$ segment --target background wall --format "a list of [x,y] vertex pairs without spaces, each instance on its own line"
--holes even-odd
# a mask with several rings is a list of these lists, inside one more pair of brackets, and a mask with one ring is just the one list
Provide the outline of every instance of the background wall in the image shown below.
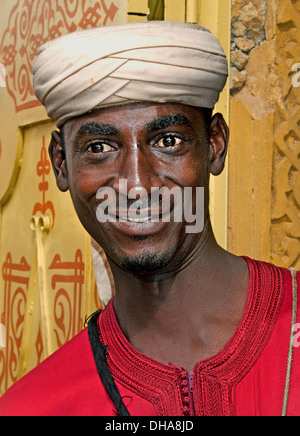
[[228,222],[228,249],[238,254],[245,254],[274,263],[280,266],[300,268],[300,124],[300,87],[296,75],[300,67],[300,0],[232,0],[231,79],[230,118],[231,135],[229,159]]

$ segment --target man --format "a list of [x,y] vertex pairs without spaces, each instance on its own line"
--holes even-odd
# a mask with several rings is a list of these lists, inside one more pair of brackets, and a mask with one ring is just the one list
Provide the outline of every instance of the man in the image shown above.
[[[103,312],[92,317],[88,327],[10,389],[0,400],[0,414],[43,415],[264,415],[296,414],[300,412],[300,356],[293,335],[297,320],[297,274],[265,263],[232,255],[218,246],[212,231],[209,214],[209,174],[217,175],[223,170],[228,141],[228,129],[221,114],[210,115],[227,78],[227,60],[217,39],[201,26],[164,22],[149,22],[81,31],[60,38],[41,46],[34,67],[34,86],[36,94],[61,130],[53,132],[49,150],[59,190],[70,192],[77,213],[84,227],[106,252],[115,281],[116,296]],[[163,194],[154,202],[151,194],[161,188],[162,192],[183,194],[169,196],[169,208],[165,208]],[[193,230],[192,216],[196,222],[199,214],[203,216],[203,225]],[[204,201],[199,209],[200,197],[197,188],[204,188]],[[104,203],[113,191],[116,204]]]

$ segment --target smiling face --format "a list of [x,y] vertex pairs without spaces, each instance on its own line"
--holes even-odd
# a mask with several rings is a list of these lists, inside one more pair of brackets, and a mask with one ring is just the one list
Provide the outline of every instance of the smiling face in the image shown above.
[[[86,230],[104,249],[109,259],[124,269],[138,273],[173,270],[180,266],[202,237],[202,233],[187,234],[185,219],[174,223],[174,202],[171,201],[171,213],[170,222],[162,222],[162,204],[157,205],[158,220],[130,219],[130,204],[135,199],[143,196],[147,200],[153,188],[180,189],[182,193],[185,187],[191,187],[194,193],[197,187],[204,187],[205,197],[204,214],[205,220],[209,220],[208,207],[208,189],[209,173],[218,174],[223,168],[226,151],[226,129],[223,124],[223,118],[218,117],[213,121],[208,142],[203,111],[188,106],[177,104],[160,104],[138,103],[129,105],[98,110],[69,121],[64,125],[64,148],[57,131],[53,133],[49,150],[57,180],[58,187],[63,191],[69,189],[78,216]],[[117,202],[116,214],[119,219],[125,212],[129,219],[102,223],[97,218],[97,208],[100,202],[97,194],[100,188],[112,188],[122,203],[123,207]],[[121,181],[125,181],[130,196],[126,198],[124,210],[124,198]],[[196,207],[194,194],[192,202],[194,212]],[[146,211],[149,205],[146,200]]]

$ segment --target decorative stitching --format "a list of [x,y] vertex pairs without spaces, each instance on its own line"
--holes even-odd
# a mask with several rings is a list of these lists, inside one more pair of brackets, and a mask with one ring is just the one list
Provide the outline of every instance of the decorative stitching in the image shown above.
[[[230,340],[221,351],[211,358],[198,362],[195,367],[193,382],[193,394],[195,415],[224,416],[236,415],[235,400],[235,387],[250,370],[263,351],[271,335],[278,318],[283,302],[285,291],[283,270],[270,264],[253,260],[245,257],[248,264],[250,276],[247,301],[241,322]],[[164,364],[144,355],[133,348],[122,333],[115,316],[112,301],[98,318],[98,329],[102,342],[108,346],[107,362],[114,378],[122,385],[128,388],[141,397],[152,403],[157,415],[166,416],[184,416],[187,412],[181,385],[182,378],[178,367]]]

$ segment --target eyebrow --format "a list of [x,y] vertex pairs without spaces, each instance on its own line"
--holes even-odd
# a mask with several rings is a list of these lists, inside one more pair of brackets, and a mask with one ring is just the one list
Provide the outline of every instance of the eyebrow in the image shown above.
[[180,114],[164,116],[154,120],[148,124],[147,124],[146,128],[147,132],[152,132],[160,130],[167,128],[171,126],[180,125],[185,125],[189,127],[193,127],[191,123],[187,117],[179,113]]
[[99,124],[95,122],[87,122],[80,127],[76,133],[76,137],[92,134],[103,135],[109,136],[113,135],[115,136],[119,134],[119,130],[114,126],[109,124]]

